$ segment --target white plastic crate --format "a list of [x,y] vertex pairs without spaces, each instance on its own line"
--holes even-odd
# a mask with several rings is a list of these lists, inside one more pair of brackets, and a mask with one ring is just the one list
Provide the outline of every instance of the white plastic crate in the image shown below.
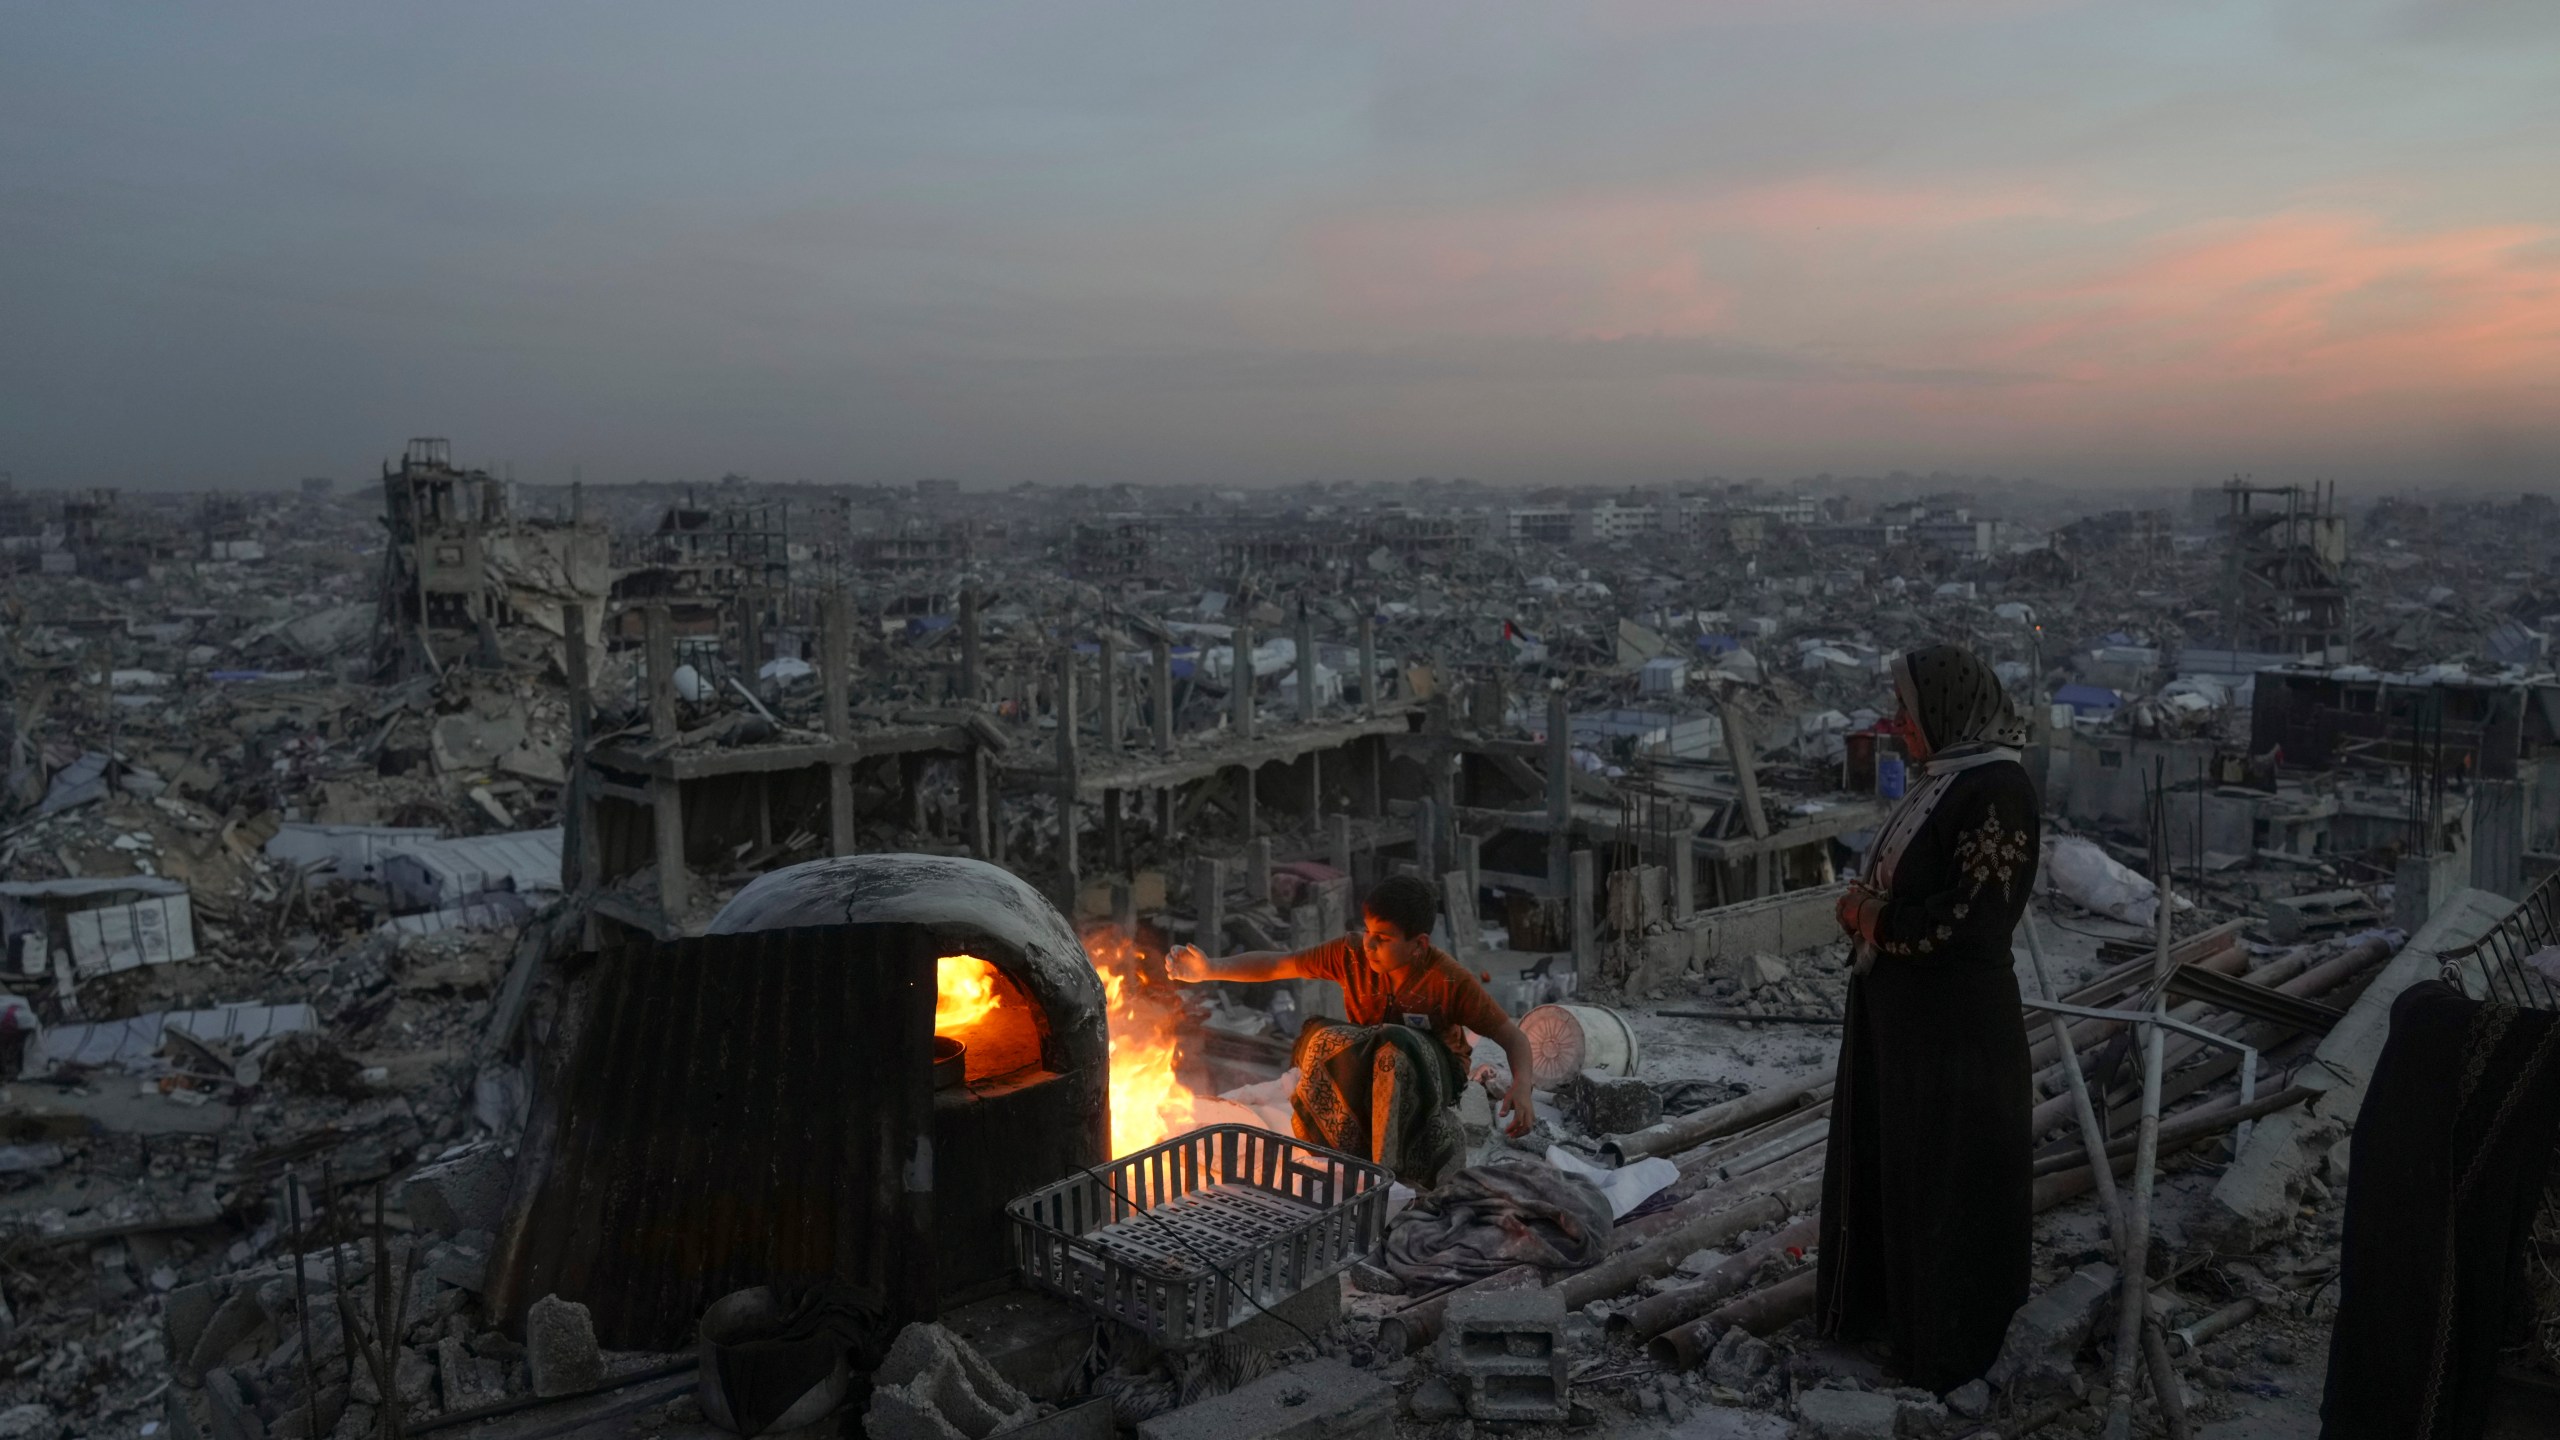
[[1019,1197],[1007,1205],[1019,1265],[1026,1279],[1168,1346],[1185,1344],[1226,1330],[1375,1254],[1383,1240],[1390,1175],[1378,1165],[1256,1127],[1224,1124],[1203,1127]]

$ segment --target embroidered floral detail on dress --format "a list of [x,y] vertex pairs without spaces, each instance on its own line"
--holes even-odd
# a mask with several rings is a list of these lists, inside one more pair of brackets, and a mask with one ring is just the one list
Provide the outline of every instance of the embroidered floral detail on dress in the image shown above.
[[2010,898],[2017,869],[2028,860],[2032,848],[2024,830],[2004,827],[1996,810],[1985,814],[1980,824],[1960,837],[1955,856],[1969,885],[1978,892],[1996,878],[2003,898]]

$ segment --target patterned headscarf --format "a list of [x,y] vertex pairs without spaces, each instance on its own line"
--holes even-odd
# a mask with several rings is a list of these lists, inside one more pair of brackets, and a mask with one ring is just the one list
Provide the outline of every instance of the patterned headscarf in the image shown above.
[[1932,748],[1932,758],[1959,756],[1978,747],[2017,750],[2029,740],[2028,725],[2009,700],[1992,669],[1964,647],[1941,644],[1909,652],[1895,659],[1893,669],[1898,696]]

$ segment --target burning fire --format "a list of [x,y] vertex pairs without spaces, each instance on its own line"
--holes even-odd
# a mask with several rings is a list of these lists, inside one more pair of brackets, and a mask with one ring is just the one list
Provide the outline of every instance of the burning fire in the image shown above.
[[1176,1077],[1177,1033],[1181,1010],[1167,988],[1146,985],[1140,972],[1141,952],[1131,938],[1110,927],[1098,927],[1081,937],[1106,991],[1110,1036],[1111,1155],[1123,1156],[1198,1125],[1199,1099]]
[[948,955],[937,959],[937,990],[934,1028],[936,1034],[949,1034],[977,1023],[999,1007],[998,972],[990,962],[969,955]]

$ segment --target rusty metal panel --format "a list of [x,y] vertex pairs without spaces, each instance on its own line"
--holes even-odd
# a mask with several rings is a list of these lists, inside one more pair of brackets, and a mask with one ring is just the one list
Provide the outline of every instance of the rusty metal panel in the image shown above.
[[581,1023],[555,1086],[537,1099],[492,1277],[491,1304],[517,1329],[530,1302],[552,1292],[590,1306],[600,1341],[612,1348],[678,1349],[691,1345],[698,1317],[712,1300],[743,1286],[836,1281],[880,1293],[896,1321],[934,1314],[930,1065],[935,949],[920,927],[893,924],[770,931],[638,944],[593,958]]

